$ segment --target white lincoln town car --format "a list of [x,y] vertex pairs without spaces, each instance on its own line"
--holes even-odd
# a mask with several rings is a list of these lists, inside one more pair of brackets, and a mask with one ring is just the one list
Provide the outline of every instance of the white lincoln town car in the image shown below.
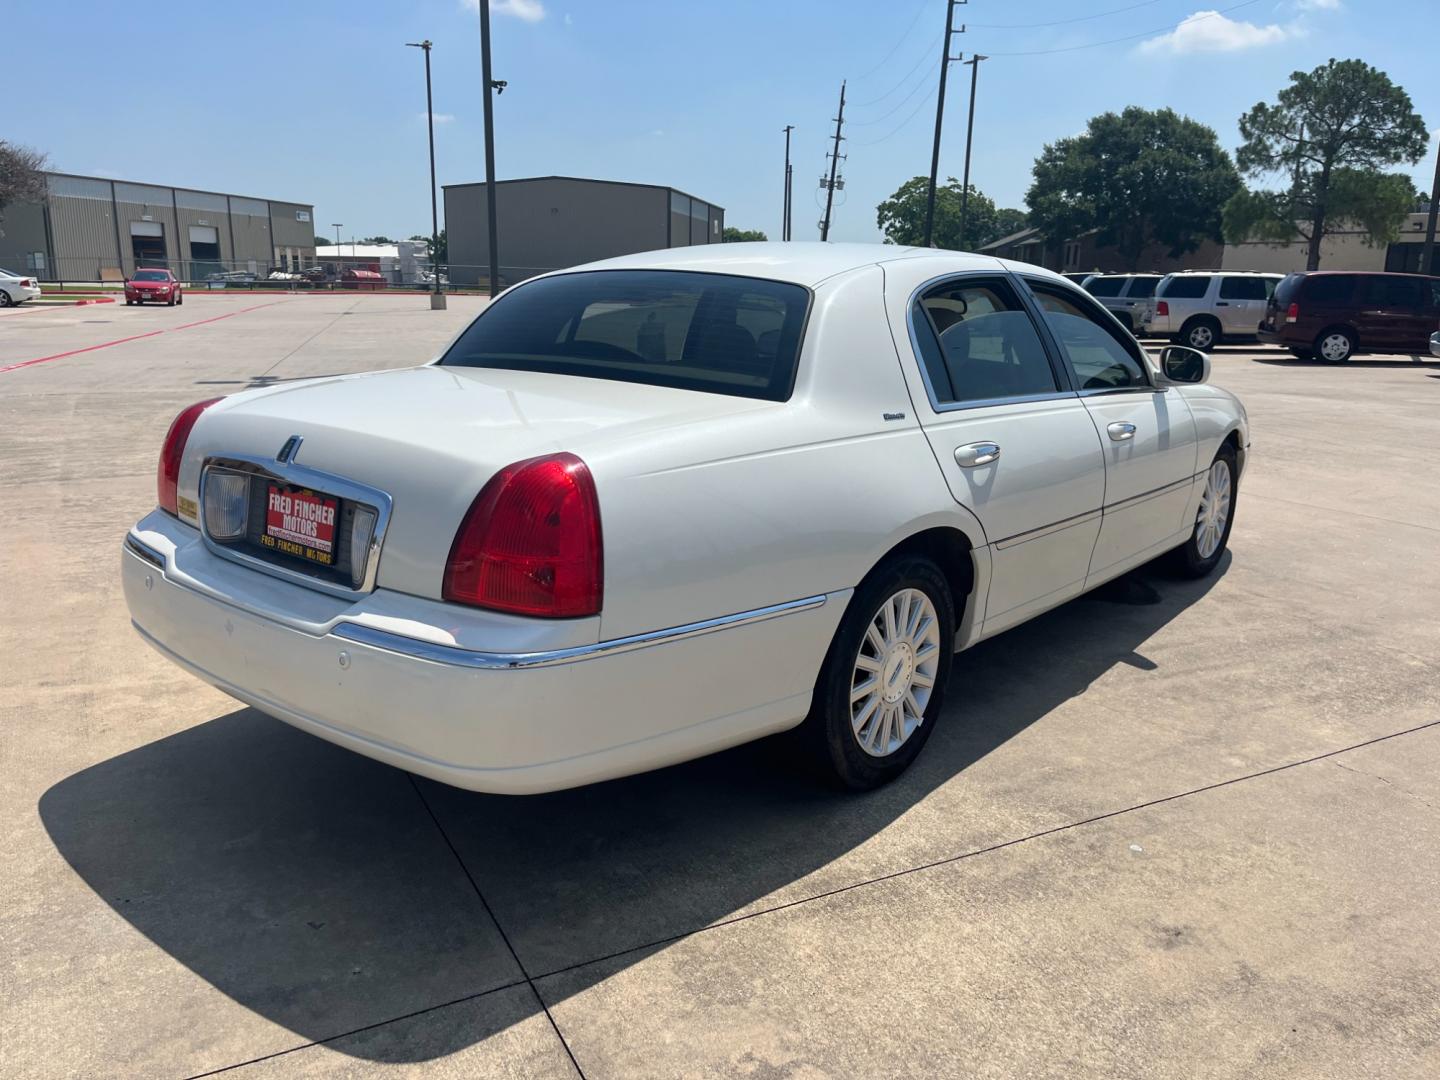
[[688,248],[628,256],[527,280],[495,299],[440,356],[424,366],[270,386],[187,407],[172,423],[159,457],[157,507],[130,530],[121,552],[124,592],[139,635],[179,665],[258,710],[367,756],[467,789],[511,794],[553,790],[654,768],[802,725],[801,738],[842,784],[864,789],[894,778],[920,751],[938,719],[953,655],[1162,554],[1191,576],[1212,572],[1225,551],[1249,440],[1246,413],[1234,395],[1209,385],[1209,358],[1176,346],[1152,360],[1106,309],[1055,273],[971,254],[881,246],[790,243]]

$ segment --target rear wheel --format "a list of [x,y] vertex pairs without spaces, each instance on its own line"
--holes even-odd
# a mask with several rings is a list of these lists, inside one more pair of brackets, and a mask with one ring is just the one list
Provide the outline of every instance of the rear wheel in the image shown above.
[[1233,447],[1226,443],[1216,455],[1206,475],[1205,485],[1193,528],[1185,543],[1176,549],[1173,556],[1176,569],[1188,577],[1202,577],[1213,571],[1225,551],[1234,517],[1237,459]]
[[6,290],[0,288],[0,307],[9,307],[13,305],[14,301]]
[[951,666],[955,628],[954,606],[945,576],[931,560],[918,556],[898,556],[875,570],[856,592],[833,640],[819,678],[806,724],[813,748],[826,771],[843,785],[857,791],[877,787],[897,777],[918,755],[938,719]]
[[1315,352],[1327,362],[1340,363],[1350,360],[1354,352],[1357,342],[1354,334],[1345,327],[1333,327],[1321,332],[1315,343]]
[[177,293],[176,300],[177,305],[183,305],[183,293]]
[[1214,319],[1207,317],[1197,317],[1185,324],[1177,338],[1178,343],[1207,353],[1218,344],[1221,334],[1219,325]]

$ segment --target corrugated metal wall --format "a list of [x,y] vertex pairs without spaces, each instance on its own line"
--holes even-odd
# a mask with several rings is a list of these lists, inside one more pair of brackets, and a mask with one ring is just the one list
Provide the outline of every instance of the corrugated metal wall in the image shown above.
[[[313,209],[309,204],[285,203],[200,191],[53,173],[47,175],[47,205],[10,206],[6,218],[25,225],[23,231],[6,225],[13,238],[0,240],[0,251],[12,264],[7,269],[27,270],[26,257],[39,250],[45,254],[44,278],[77,281],[114,279],[134,272],[132,225],[144,233],[158,229],[163,242],[165,262],[179,275],[200,277],[219,269],[252,269],[263,275],[276,264],[275,248],[300,249],[313,256],[314,243],[313,222]],[[213,228],[219,259],[198,259],[192,248],[192,228],[207,237]],[[49,237],[43,236],[48,209]]]

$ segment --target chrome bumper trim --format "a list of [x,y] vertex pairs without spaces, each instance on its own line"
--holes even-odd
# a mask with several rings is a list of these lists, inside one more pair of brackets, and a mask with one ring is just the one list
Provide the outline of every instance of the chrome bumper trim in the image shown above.
[[454,666],[486,670],[511,670],[563,664],[665,644],[821,607],[828,601],[824,594],[651,632],[571,648],[529,653],[491,653],[438,644],[351,622],[340,622],[331,631],[332,636],[421,660]]
[[160,552],[146,544],[132,533],[126,535],[125,546],[139,557],[164,572],[166,565],[166,559]]

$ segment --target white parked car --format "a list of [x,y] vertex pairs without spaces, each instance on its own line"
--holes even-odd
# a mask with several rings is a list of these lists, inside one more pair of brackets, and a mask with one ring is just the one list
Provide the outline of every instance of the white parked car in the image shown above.
[[8,307],[38,298],[42,295],[38,280],[32,276],[25,276],[0,268],[0,307]]
[[1140,332],[1147,336],[1169,337],[1176,342],[1198,350],[1209,351],[1226,340],[1255,341],[1260,323],[1266,316],[1268,303],[1283,275],[1242,271],[1182,271],[1164,276],[1139,312]]
[[178,664],[261,711],[371,757],[468,789],[518,793],[552,790],[662,766],[804,724],[813,748],[843,782],[859,789],[890,780],[919,753],[939,715],[952,655],[1167,551],[1191,575],[1211,572],[1225,552],[1249,438],[1245,410],[1233,395],[1207,384],[1209,359],[1185,347],[1168,348],[1157,365],[1090,295],[1049,271],[981,256],[882,246],[791,244],[689,248],[634,255],[525,281],[500,296],[429,365],[267,387],[188,407],[173,422],[159,455],[159,506],[131,529],[122,554],[125,596],[140,635]]

